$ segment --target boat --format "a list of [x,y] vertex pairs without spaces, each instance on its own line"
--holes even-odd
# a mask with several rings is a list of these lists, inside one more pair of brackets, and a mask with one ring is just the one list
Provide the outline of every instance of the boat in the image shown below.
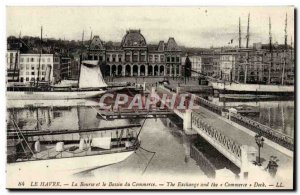
[[264,100],[279,99],[283,99],[288,97],[286,97],[275,95],[264,95],[248,94],[219,94],[219,98],[226,101],[231,100],[232,100],[249,101],[254,100],[254,101],[259,99],[260,100]]
[[274,96],[293,96],[294,94],[294,86],[292,85],[276,85],[256,84],[248,84],[232,82],[230,83],[226,82],[222,82],[212,81],[210,83],[214,90],[214,91],[218,91],[219,94],[234,94],[236,98],[236,96],[240,95],[244,97],[256,95],[257,96],[265,96],[269,95]]
[[109,87],[104,80],[100,69],[97,60],[85,60],[87,61],[82,61],[81,65],[79,82],[77,88],[67,86],[48,86],[50,85],[30,86],[18,85],[8,84],[7,89],[6,96],[8,100],[43,100],[80,99],[92,98],[99,97],[106,92]]
[[69,99],[61,100],[34,100],[36,101],[28,100],[10,100],[6,102],[6,108],[9,109],[14,109],[33,108],[38,108],[57,107],[65,107],[84,106],[95,107],[103,105],[102,104],[98,102],[100,101],[97,99],[92,98],[94,99],[77,99],[67,100]]
[[260,113],[259,109],[257,108],[259,107],[254,106],[244,105],[241,105],[234,107],[237,111],[238,114],[245,115],[259,115]]
[[[18,109],[24,109],[18,106],[17,109],[11,108],[8,110],[7,139],[7,171],[10,176],[15,175],[23,176],[37,170],[46,173],[40,175],[49,175],[48,171],[69,175],[91,170],[121,162],[130,156],[139,148],[140,142],[137,131],[142,125],[138,123],[118,123],[118,125],[113,125],[110,123],[102,123],[102,120],[97,120],[94,116],[95,110],[90,108],[92,103],[72,107],[74,113],[67,116],[72,119],[75,123],[66,125],[63,128],[55,126],[55,121],[59,121],[58,116],[54,117],[54,112],[58,113],[51,108],[52,105],[47,104],[34,107],[26,112],[19,112]],[[31,113],[30,120],[24,123],[24,119],[26,118],[28,113]],[[47,111],[44,117],[40,117],[45,109],[45,107]],[[60,100],[58,106],[65,101]],[[53,126],[49,126],[50,122],[54,124]],[[65,112],[70,113],[70,111]]]
[[[47,172],[51,171],[56,172],[74,174],[118,163],[124,160],[134,153],[139,148],[140,142],[135,130],[129,130],[129,128],[138,127],[142,125],[129,125],[129,127],[120,126],[120,127],[92,129],[68,130],[62,130],[50,131],[48,130],[36,131],[20,130],[17,126],[17,130],[11,130],[8,132],[7,143],[7,172],[11,175],[18,175],[28,173],[32,171]],[[14,122],[16,126],[18,125]]]

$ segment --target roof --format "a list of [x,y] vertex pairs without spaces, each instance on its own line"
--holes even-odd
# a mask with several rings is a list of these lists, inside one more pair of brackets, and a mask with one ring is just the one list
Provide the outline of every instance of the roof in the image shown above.
[[105,45],[106,50],[119,50],[120,48],[120,42],[116,42],[108,41],[110,42],[106,42]]
[[140,30],[128,30],[122,40],[121,46],[124,47],[147,47],[146,41],[144,37],[141,33]]
[[99,36],[95,35],[97,36],[94,36],[91,42],[90,47],[91,50],[104,50],[103,44]]
[[181,50],[178,46],[174,38],[172,37],[170,37],[167,43],[165,50],[168,51],[181,51]]
[[157,49],[159,51],[164,51],[165,50],[165,46],[164,41],[160,41]]
[[148,47],[148,51],[151,52],[157,52],[157,45],[155,44],[148,44],[147,47]]

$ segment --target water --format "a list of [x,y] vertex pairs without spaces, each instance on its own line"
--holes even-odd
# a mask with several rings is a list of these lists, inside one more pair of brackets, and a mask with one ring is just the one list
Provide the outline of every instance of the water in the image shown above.
[[258,115],[252,116],[250,115],[246,117],[248,117],[260,123],[270,127],[273,129],[282,133],[289,136],[294,137],[294,126],[295,110],[294,101],[290,100],[280,101],[281,100],[271,101],[255,101],[249,102],[251,101],[245,102],[224,102],[219,100],[219,98],[213,97],[208,97],[209,100],[216,104],[220,106],[228,107],[232,107],[241,105],[245,105],[254,106],[258,108],[260,113]]
[[[162,174],[167,175],[182,175],[199,177],[204,175],[200,168],[193,159],[190,158],[190,145],[196,136],[187,136],[181,131],[180,122],[177,125],[168,118],[156,119],[147,119],[140,135],[141,147],[138,151],[122,162],[82,174],[89,177],[96,177],[106,175],[110,175],[114,172],[116,179],[123,174],[133,173],[138,176],[147,175],[158,175]],[[8,102],[7,116],[8,118],[8,129],[14,129],[10,119],[12,118],[16,121],[20,129],[24,130],[28,130],[39,129],[37,130],[83,129],[101,127],[108,127],[117,126],[135,123],[142,123],[144,119],[122,119],[111,121],[107,121],[97,117],[96,118],[98,105],[97,101],[89,100],[80,100],[80,102],[71,100],[67,102],[65,101],[60,102],[46,101],[42,104],[34,104],[28,100],[21,105],[19,100],[16,104],[12,101]],[[153,154],[147,151],[156,152],[151,161],[150,160]]]
[[[182,130],[182,122],[180,118],[168,117],[170,118],[147,119],[140,136],[141,144],[141,148],[135,153],[125,160],[119,163],[91,171],[81,173],[79,177],[95,178],[112,176],[116,179],[131,174],[135,177],[142,177],[149,176],[158,177],[162,176],[191,177],[199,178],[206,177],[206,168],[198,164],[190,156],[190,146],[199,142],[199,137],[186,135]],[[142,123],[144,119],[122,119],[111,121],[104,120],[96,116],[99,107],[98,100],[68,100],[44,101],[7,101],[7,113],[8,129],[14,129],[10,119],[12,118],[16,121],[20,129],[25,130],[37,130],[84,129],[102,127],[110,127],[138,123]],[[209,97],[208,99],[221,106],[229,107],[244,104],[259,107],[260,115],[251,117],[255,120],[271,127],[276,130],[293,137],[294,133],[294,101],[229,102],[220,102],[218,98]],[[221,169],[225,167],[236,173],[236,167],[214,149],[214,151],[199,147],[199,150],[206,156],[206,160],[210,161],[217,169]]]

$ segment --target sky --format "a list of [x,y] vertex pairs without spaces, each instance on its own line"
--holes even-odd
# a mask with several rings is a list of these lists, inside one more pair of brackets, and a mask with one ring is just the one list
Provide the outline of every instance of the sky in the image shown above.
[[161,40],[166,42],[169,37],[174,37],[178,44],[187,47],[202,47],[200,48],[227,46],[231,39],[233,39],[233,46],[238,45],[238,30],[239,16],[241,19],[242,41],[242,46],[245,46],[246,42],[247,18],[250,12],[250,44],[257,42],[268,43],[269,37],[269,17],[271,18],[273,42],[284,43],[284,32],[285,16],[287,13],[288,19],[287,27],[288,39],[289,45],[292,37],[294,41],[294,8],[286,6],[284,7],[181,7],[61,7],[9,7],[6,8],[7,36],[13,35],[18,37],[21,31],[21,36],[40,36],[40,29],[43,25],[43,37],[50,38],[59,38],[69,40],[81,40],[83,30],[84,32],[84,39],[88,40],[92,31],[94,35],[99,35],[103,41],[111,41],[120,42],[128,29],[139,29],[146,39],[147,43],[156,44]]

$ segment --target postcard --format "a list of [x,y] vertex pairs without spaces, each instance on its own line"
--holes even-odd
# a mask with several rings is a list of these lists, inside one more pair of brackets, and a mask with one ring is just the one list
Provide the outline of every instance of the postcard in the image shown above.
[[7,120],[6,139],[6,188],[11,189],[32,189],[161,190],[293,190],[295,185],[294,177],[295,125],[295,10],[294,6],[236,7],[111,7],[93,6],[89,7],[53,6],[7,6],[6,11],[6,112]]

